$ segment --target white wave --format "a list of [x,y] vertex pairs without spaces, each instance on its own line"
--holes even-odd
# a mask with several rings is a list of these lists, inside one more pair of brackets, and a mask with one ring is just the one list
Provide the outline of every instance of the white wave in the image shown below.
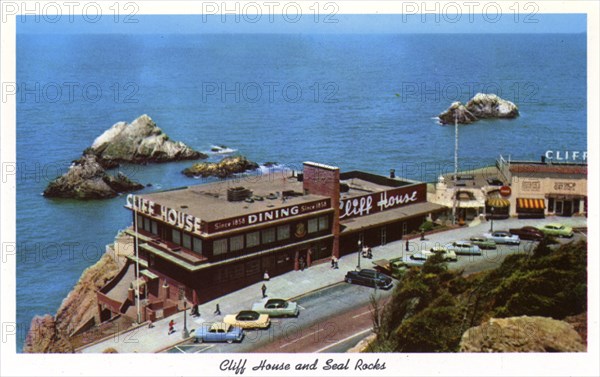
[[216,154],[229,154],[237,152],[237,149],[234,149],[226,147],[215,145],[211,145],[211,149],[210,149],[209,153]]

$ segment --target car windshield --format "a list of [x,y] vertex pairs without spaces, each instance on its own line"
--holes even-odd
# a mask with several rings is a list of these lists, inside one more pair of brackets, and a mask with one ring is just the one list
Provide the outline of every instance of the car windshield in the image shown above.
[[236,319],[241,320],[255,320],[259,318],[259,313],[251,311],[242,311],[237,315]]
[[282,300],[268,300],[265,306],[268,308],[286,308],[288,305],[286,301]]

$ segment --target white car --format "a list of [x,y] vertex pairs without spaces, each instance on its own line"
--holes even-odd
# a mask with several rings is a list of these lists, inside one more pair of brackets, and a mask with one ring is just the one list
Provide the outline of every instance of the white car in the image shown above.
[[457,257],[455,253],[443,247],[434,247],[429,250],[425,250],[416,252],[410,256],[410,259],[415,260],[419,260],[424,261],[433,255],[438,253],[442,255],[445,261],[457,261]]
[[455,241],[444,246],[446,249],[455,253],[459,255],[481,255],[482,253],[481,248],[470,241],[461,240],[459,241]]
[[483,237],[493,240],[498,244],[507,244],[518,245],[520,244],[520,240],[519,236],[512,234],[506,231],[497,231],[490,233],[485,233]]

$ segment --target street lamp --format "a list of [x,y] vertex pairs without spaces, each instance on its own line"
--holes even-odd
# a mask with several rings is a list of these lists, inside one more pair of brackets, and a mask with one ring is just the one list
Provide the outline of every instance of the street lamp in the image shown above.
[[494,232],[493,231],[493,227],[494,213],[495,207],[492,206],[490,209],[491,213],[491,222],[490,233]]
[[360,261],[361,263],[361,251],[362,253],[361,246],[361,242],[360,237],[357,243],[358,245],[358,262],[357,269],[360,270],[361,268]]
[[187,328],[187,321],[186,317],[187,303],[184,298],[184,309],[183,313],[184,321],[184,326],[182,334],[182,338],[185,339],[189,337],[189,332]]

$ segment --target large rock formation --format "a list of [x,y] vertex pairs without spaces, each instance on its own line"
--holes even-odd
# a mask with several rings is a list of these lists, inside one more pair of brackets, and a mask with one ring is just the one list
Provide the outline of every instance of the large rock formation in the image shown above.
[[580,336],[571,325],[566,322],[544,317],[535,317],[522,316],[518,317],[502,318],[498,319],[494,318],[479,326],[470,328],[463,334],[460,344],[460,352],[585,352],[586,348]]
[[445,124],[454,124],[455,120],[461,124],[468,124],[480,119],[491,118],[516,118],[519,114],[518,107],[513,103],[503,99],[494,94],[489,94],[477,93],[472,99],[468,101],[466,106],[459,102],[455,102],[445,111],[438,116],[440,123]]
[[222,178],[230,177],[234,174],[256,169],[260,166],[257,163],[249,161],[244,156],[235,156],[231,157],[227,157],[217,163],[197,163],[190,167],[183,170],[182,173],[191,177],[207,177],[212,176]]
[[34,317],[24,345],[23,352],[30,353],[66,353],[73,352],[75,348],[71,341],[70,336],[75,330],[97,316],[97,306],[96,291],[103,286],[118,273],[120,267],[113,253],[105,253],[96,264],[86,269],[82,274],[78,282],[68,296],[64,299],[55,316],[48,315]]
[[144,114],[130,123],[118,122],[93,141],[93,145],[83,153],[91,153],[99,156],[99,162],[105,166],[113,166],[118,163],[127,162],[131,163],[164,162],[204,158],[208,156],[192,149],[180,141],[176,142],[172,141],[154,122],[148,115]]
[[108,174],[100,163],[95,155],[88,154],[75,161],[64,175],[50,182],[43,194],[47,197],[54,197],[84,199],[100,199],[116,197],[120,193],[138,190],[145,186],[131,180],[120,172],[115,176]]

